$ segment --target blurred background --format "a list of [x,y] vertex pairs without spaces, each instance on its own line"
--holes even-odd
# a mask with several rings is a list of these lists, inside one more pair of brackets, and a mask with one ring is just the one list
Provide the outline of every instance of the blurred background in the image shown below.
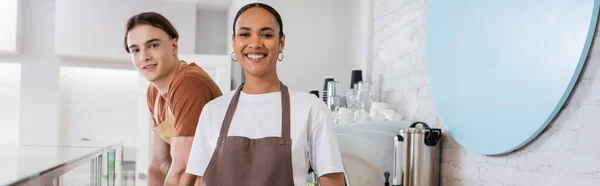
[[[335,101],[325,101],[334,114],[345,163],[359,185],[383,185],[383,173],[391,164],[393,153],[370,154],[369,152],[391,152],[398,127],[414,121],[423,121],[444,131],[439,173],[442,185],[520,185],[524,186],[571,185],[598,185],[600,181],[600,144],[597,139],[599,134],[600,90],[600,48],[594,40],[588,54],[581,55],[585,65],[567,102],[541,135],[520,150],[502,155],[488,156],[467,150],[452,137],[435,104],[430,82],[431,68],[426,61],[426,12],[439,13],[437,18],[471,19],[484,26],[475,28],[492,29],[527,16],[544,18],[545,22],[537,22],[519,27],[504,27],[529,31],[545,44],[554,42],[555,46],[566,46],[587,33],[587,25],[554,31],[556,36],[543,31],[558,20],[564,20],[575,12],[561,7],[532,13],[533,9],[544,3],[511,1],[458,1],[450,11],[466,9],[488,16],[490,20],[458,13],[444,15],[446,6],[429,6],[444,1],[425,0],[257,0],[273,6],[282,15],[286,40],[283,61],[278,63],[279,77],[292,89],[305,92],[315,91],[322,98],[329,94]],[[146,101],[147,81],[137,73],[123,47],[125,24],[128,18],[141,12],[154,11],[162,14],[172,22],[180,34],[180,58],[204,67],[223,91],[232,90],[243,81],[241,68],[230,60],[233,17],[239,8],[256,0],[0,0],[0,163],[6,166],[0,173],[0,183],[37,174],[42,170],[82,157],[90,157],[58,185],[91,185],[98,163],[108,166],[116,161],[124,185],[145,185],[149,156],[151,121]],[[497,37],[475,29],[476,38],[486,38],[486,57],[472,58],[467,49],[464,56],[487,68],[498,64],[486,64],[492,56],[508,56],[498,51],[497,47],[514,48],[514,43],[531,41],[527,39]],[[572,3],[583,6],[594,4],[595,13],[590,7],[588,14],[597,16],[599,0],[579,0]],[[523,118],[507,118],[500,112],[498,117],[472,121],[483,126],[500,119],[518,120]],[[558,53],[540,48],[523,50],[527,54],[543,56]],[[462,4],[488,5],[496,14],[490,15]],[[463,25],[435,22],[440,28],[453,27],[458,34],[469,35],[461,31]],[[483,90],[494,83],[467,85],[460,90]],[[385,136],[372,122],[386,124],[381,121],[393,121],[394,125],[387,125]],[[487,127],[462,127],[469,134],[478,134]],[[453,68],[452,61],[446,63],[444,56],[439,54],[437,63]],[[512,77],[510,72],[504,72],[490,82]],[[439,28],[435,33],[441,36],[454,34]],[[462,41],[455,46],[483,49],[478,45],[461,45]],[[494,147],[487,140],[467,139]],[[438,42],[451,46],[455,45],[442,37]],[[508,134],[494,140],[499,143],[512,136]],[[595,39],[598,32],[594,31],[586,41]],[[554,80],[540,79],[550,87]],[[110,179],[110,171],[104,171],[104,179]],[[364,136],[371,135],[369,140],[357,137],[359,133]],[[505,127],[506,130],[519,130],[521,127]],[[492,2],[512,6],[491,6]],[[517,107],[532,106],[523,101]],[[541,66],[547,65],[544,60],[539,60]],[[491,92],[488,97],[501,96]],[[459,105],[450,109],[462,110]],[[352,160],[356,154],[363,156]],[[326,83],[329,77],[334,83]],[[448,72],[443,68],[437,72]]]
[[[162,14],[173,23],[180,34],[180,58],[203,66],[226,92],[241,84],[243,75],[238,64],[230,62],[232,23],[236,12],[243,5],[257,1],[239,0],[100,0],[91,1],[71,0],[0,0],[0,97],[0,144],[84,146],[122,141],[124,168],[144,172],[147,166],[149,146],[150,122],[145,93],[149,83],[136,72],[123,46],[126,22],[129,17],[145,11],[154,11]],[[314,0],[300,1],[266,0],[261,2],[270,4],[279,11],[283,19],[284,31],[287,36],[284,61],[278,64],[279,77],[293,89],[300,91],[323,90],[325,77],[335,77],[342,85],[339,89],[350,90],[351,69],[368,69],[370,45],[368,34],[370,26],[369,15],[370,1],[354,0]]]

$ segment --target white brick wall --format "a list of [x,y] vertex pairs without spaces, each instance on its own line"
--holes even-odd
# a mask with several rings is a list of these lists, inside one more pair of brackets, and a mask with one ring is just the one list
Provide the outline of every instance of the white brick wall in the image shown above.
[[401,1],[393,0],[375,0],[374,11],[374,60],[372,66],[373,71],[372,73],[374,82],[378,83],[381,88],[381,98],[391,104],[397,106],[397,111],[401,114],[415,120],[425,120],[434,125],[438,125],[437,112],[434,108],[434,103],[430,95],[430,90],[426,72],[426,67],[424,62],[425,16],[426,2],[423,0],[405,0]]
[[[498,185],[525,186],[571,185],[576,186],[591,186],[600,185],[600,124],[600,66],[600,40],[597,40],[592,49],[582,77],[576,86],[567,105],[559,114],[556,119],[538,139],[514,153],[498,156],[485,156],[476,154],[466,150],[450,137],[446,136],[443,143],[442,172],[442,186],[494,186]],[[374,11],[374,43],[373,78],[375,82],[380,84],[382,97],[385,101],[393,104],[400,113],[412,120],[421,120],[444,129],[434,105],[428,81],[424,53],[426,0],[375,0]]]

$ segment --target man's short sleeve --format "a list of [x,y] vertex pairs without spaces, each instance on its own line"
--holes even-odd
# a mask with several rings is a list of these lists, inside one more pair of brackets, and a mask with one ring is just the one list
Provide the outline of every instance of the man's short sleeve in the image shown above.
[[172,91],[169,96],[171,101],[170,106],[175,117],[175,121],[173,135],[174,137],[183,136],[194,136],[198,123],[198,121],[204,106],[215,97],[212,92],[213,92],[212,88],[204,79],[196,77],[185,77],[180,80],[173,83]]

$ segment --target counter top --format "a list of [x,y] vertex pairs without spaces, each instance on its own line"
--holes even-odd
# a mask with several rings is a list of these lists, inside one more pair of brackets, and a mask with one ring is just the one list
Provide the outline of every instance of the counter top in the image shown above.
[[391,171],[393,167],[394,153],[394,138],[400,128],[408,128],[412,122],[406,121],[382,121],[380,122],[375,121],[371,122],[363,122],[336,126],[336,135],[338,139],[346,176],[347,182],[351,186],[374,185],[384,185],[384,171]]

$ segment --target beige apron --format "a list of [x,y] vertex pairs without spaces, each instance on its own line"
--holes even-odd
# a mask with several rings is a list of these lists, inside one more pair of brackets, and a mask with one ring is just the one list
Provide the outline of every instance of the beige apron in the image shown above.
[[[166,119],[155,127],[153,129],[163,140],[169,144],[171,144],[171,140],[172,140],[175,121],[175,118],[169,106],[167,106],[167,115]],[[159,120],[158,114],[160,110],[159,109],[160,93],[158,93],[156,99],[154,103],[154,118],[157,123]],[[180,61],[180,67],[179,65],[180,70],[188,64],[184,61]],[[167,104],[166,101],[165,104]]]
[[267,137],[256,139],[238,136],[228,136],[228,131],[235,111],[238,103],[240,92],[243,86],[243,83],[237,90],[231,101],[222,124],[216,148],[205,173],[203,179],[207,186],[290,186],[294,185],[292,165],[292,160],[290,130],[290,106],[289,93],[287,87],[281,83],[282,117],[281,137]]
[[[175,121],[175,117],[171,110],[169,106],[167,105],[167,115],[166,119],[155,127],[153,129],[163,140],[164,141],[170,145],[171,145],[172,140]],[[158,114],[160,110],[159,108],[160,94],[159,92],[154,103],[154,112],[153,116],[156,122],[160,121],[159,120]],[[180,65],[180,69],[186,66],[188,64],[184,61],[181,61]],[[195,186],[199,186],[201,182],[199,178],[195,181]],[[166,101],[165,104],[167,104],[168,103]]]
[[[171,142],[173,135],[174,124],[175,122],[175,118],[170,108],[170,107],[167,106],[167,115],[166,119],[155,127],[153,129],[163,140],[169,144],[171,144]],[[159,119],[158,114],[160,110],[159,109],[160,93],[159,93],[156,98],[154,106],[154,118],[158,123]]]

